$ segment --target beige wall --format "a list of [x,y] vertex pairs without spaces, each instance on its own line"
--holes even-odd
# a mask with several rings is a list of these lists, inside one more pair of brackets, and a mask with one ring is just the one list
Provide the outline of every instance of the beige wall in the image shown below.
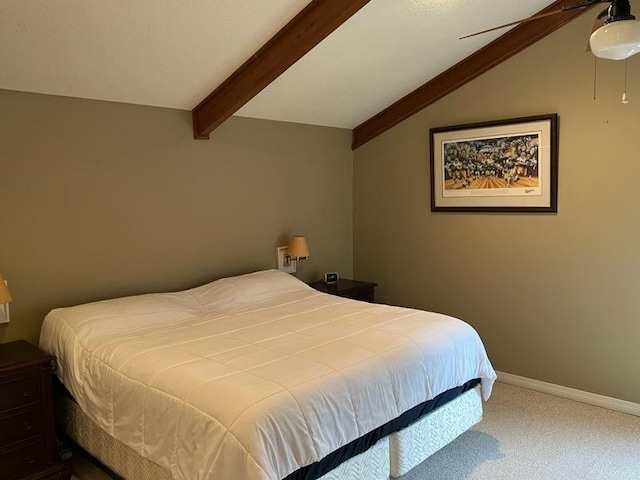
[[[442,312],[463,318],[478,329],[498,370],[640,403],[640,399],[640,131],[640,54],[629,61],[629,105],[621,105],[624,62],[599,61],[597,101],[592,99],[594,57],[584,51],[594,12],[590,12],[528,49],[357,150],[354,159],[354,276],[379,283],[378,296],[382,301]],[[559,157],[559,209],[556,215],[430,213],[429,131],[431,127],[542,114],[557,112],[560,118]]]
[[0,328],[0,343],[21,337],[36,342],[42,319],[51,308],[128,294],[183,289],[221,277],[275,266],[275,248],[297,232],[307,236],[312,257],[299,268],[299,276],[306,280],[317,279],[322,271],[336,270],[349,277],[352,272],[352,160],[349,131],[232,117],[206,141],[193,141],[190,112],[22,93],[0,90],[0,270],[9,282],[14,299],[11,305],[12,323]]

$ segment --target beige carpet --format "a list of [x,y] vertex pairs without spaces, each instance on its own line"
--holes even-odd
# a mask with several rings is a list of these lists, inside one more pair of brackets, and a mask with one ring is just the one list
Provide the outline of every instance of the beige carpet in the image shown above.
[[[640,417],[615,412],[496,382],[493,396],[485,406],[484,418],[481,423],[404,476],[400,480],[640,480]],[[73,473],[78,480],[109,480],[116,478],[95,466],[84,456],[76,454],[72,463]]]

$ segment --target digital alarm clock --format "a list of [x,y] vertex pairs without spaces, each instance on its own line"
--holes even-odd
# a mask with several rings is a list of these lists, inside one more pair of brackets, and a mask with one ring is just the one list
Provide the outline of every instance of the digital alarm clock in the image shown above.
[[339,274],[336,272],[329,272],[324,274],[324,280],[325,284],[330,284],[328,285],[336,284],[338,284],[337,283],[339,279]]

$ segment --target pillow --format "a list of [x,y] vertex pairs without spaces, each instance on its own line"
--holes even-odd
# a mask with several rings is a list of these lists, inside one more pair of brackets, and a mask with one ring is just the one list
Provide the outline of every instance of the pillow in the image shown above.
[[300,280],[289,274],[278,270],[266,270],[233,277],[223,278],[188,291],[198,302],[204,305],[213,304],[219,305],[224,304],[250,303],[278,296],[287,293],[298,291],[309,291],[313,289]]

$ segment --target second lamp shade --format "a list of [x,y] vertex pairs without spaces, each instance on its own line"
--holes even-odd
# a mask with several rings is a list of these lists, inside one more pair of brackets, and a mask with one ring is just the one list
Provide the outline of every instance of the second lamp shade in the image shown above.
[[287,254],[288,256],[296,259],[305,258],[310,256],[308,246],[305,237],[300,235],[296,235],[292,237],[290,242],[287,248]]

